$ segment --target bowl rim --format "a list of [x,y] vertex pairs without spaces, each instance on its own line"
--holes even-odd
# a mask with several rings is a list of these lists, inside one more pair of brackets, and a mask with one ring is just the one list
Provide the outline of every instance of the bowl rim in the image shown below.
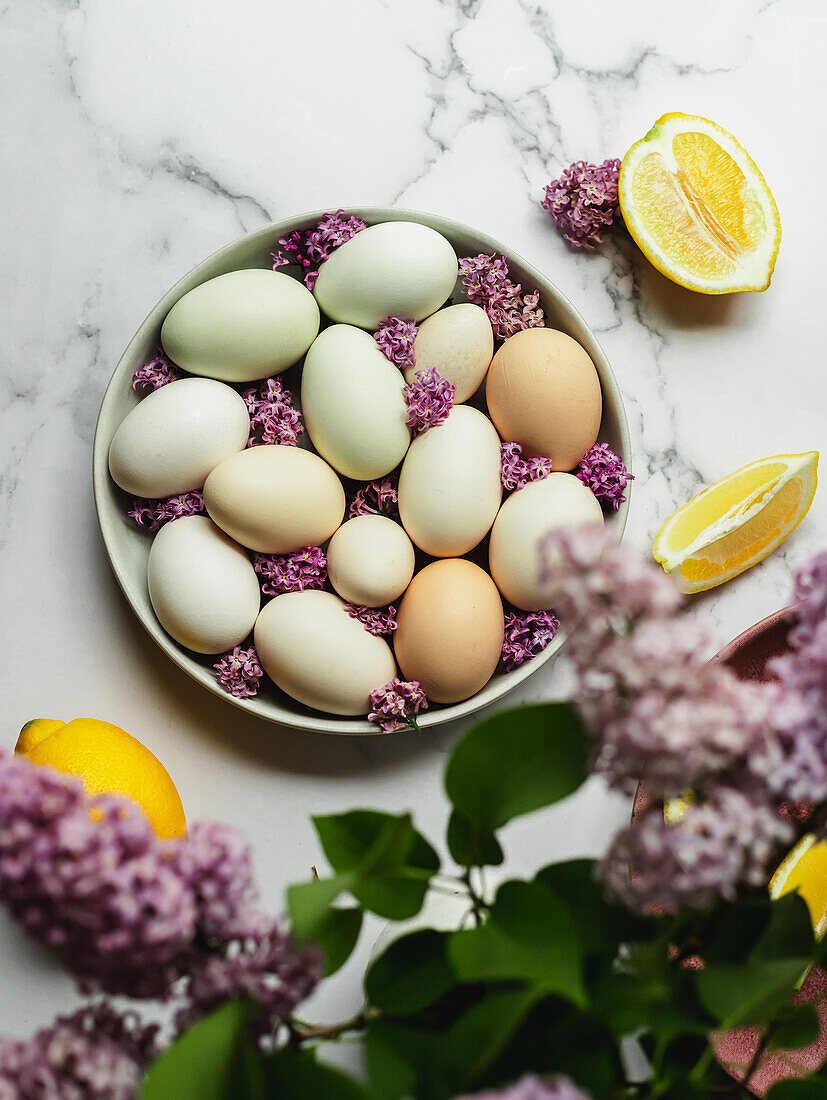
[[[114,429],[109,430],[109,412],[134,352],[150,332],[157,329],[175,302],[195,286],[215,276],[202,274],[218,261],[224,260],[243,244],[272,243],[285,234],[314,225],[328,210],[320,209],[268,223],[221,246],[190,269],[161,296],[135,331],[118,361],[103,394],[95,428],[92,457],[92,479],[96,515],[110,566],[123,594],[139,622],[165,654],[183,671],[220,699],[271,723],[316,732],[351,736],[366,735],[385,736],[363,717],[334,717],[324,712],[294,712],[278,702],[236,698],[223,690],[213,676],[211,668],[200,663],[164,631],[156,617],[148,617],[140,607],[134,585],[115,547],[113,521],[107,493],[110,483],[108,451]],[[572,323],[588,333],[596,352],[595,360],[605,404],[609,400],[617,421],[622,451],[630,474],[632,470],[631,438],[623,398],[613,371],[593,330],[557,285],[523,257],[494,238],[462,222],[425,211],[404,208],[348,205],[347,212],[371,224],[388,221],[417,221],[443,233],[465,233],[479,242],[481,252],[504,254],[509,263],[514,262]],[[533,659],[489,682],[469,699],[422,713],[417,719],[421,728],[430,728],[468,716],[500,700],[550,660],[563,646],[567,637],[561,630],[549,646]],[[632,487],[611,520],[614,528],[622,539],[627,520]]]

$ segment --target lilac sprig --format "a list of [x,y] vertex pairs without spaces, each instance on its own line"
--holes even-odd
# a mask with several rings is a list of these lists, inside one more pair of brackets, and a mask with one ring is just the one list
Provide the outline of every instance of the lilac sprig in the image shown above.
[[599,165],[581,161],[575,162],[563,171],[559,177],[548,184],[541,206],[549,212],[563,236],[571,244],[591,251],[602,243],[602,231],[611,226],[620,215],[618,196],[618,185],[621,162],[617,159],[608,159]]
[[413,368],[416,362],[414,348],[414,343],[418,329],[416,323],[412,321],[406,321],[396,317],[390,316],[381,322],[377,330],[374,334],[374,339],[385,356],[403,371]]
[[398,514],[398,480],[390,477],[369,482],[361,489],[357,491],[349,508],[349,518],[354,518],[358,516],[379,514],[394,517]]
[[575,476],[592,491],[596,497],[616,511],[627,498],[624,491],[633,478],[622,459],[610,449],[607,443],[596,443],[586,454],[574,472]]
[[505,340],[518,331],[534,327],[543,327],[545,323],[543,310],[539,305],[539,291],[523,294],[521,285],[512,283],[509,277],[507,262],[504,255],[480,255],[459,259],[459,269],[463,286],[469,301],[480,306],[486,312],[495,335],[500,340]]
[[310,589],[323,589],[327,579],[327,560],[324,552],[319,546],[308,546],[287,555],[267,555],[255,552],[253,556],[253,565],[260,582],[263,594],[270,596],[277,596],[284,593],[299,592]]
[[416,435],[440,424],[446,420],[453,406],[456,387],[433,368],[416,371],[415,381],[406,383],[403,388],[403,394],[407,403],[408,412],[406,423]]
[[552,471],[552,462],[549,458],[538,456],[525,460],[521,457],[523,449],[520,444],[512,442],[501,444],[501,480],[504,488],[511,490],[520,489],[530,482],[546,478]]
[[354,605],[347,603],[345,607],[348,614],[361,623],[368,632],[376,636],[390,635],[397,629],[396,608],[391,604],[385,609],[377,608],[360,605]]
[[385,685],[370,692],[371,710],[368,716],[369,721],[378,724],[382,733],[390,733],[406,727],[419,730],[416,715],[428,709],[427,699],[419,681],[405,681],[395,678]]
[[301,268],[305,284],[310,290],[314,288],[321,264],[338,248],[366,227],[366,223],[357,217],[346,215],[344,210],[325,213],[313,229],[295,231],[278,242],[279,247],[271,253],[274,270],[286,265],[295,265]]
[[263,672],[256,650],[253,646],[246,648],[236,645],[233,650],[223,655],[213,666],[216,672],[216,680],[227,693],[237,698],[250,698],[257,695]]
[[266,444],[275,444],[295,446],[299,437],[305,433],[301,413],[292,406],[292,393],[284,387],[280,377],[266,379],[257,385],[244,390],[242,395],[250,416],[250,436],[247,443],[248,447]]
[[205,513],[204,497],[202,490],[196,490],[159,500],[133,497],[131,506],[127,511],[127,516],[135,521],[138,525],[147,527],[150,532],[155,532],[167,523],[181,518]]
[[132,387],[135,392],[140,388],[145,391],[154,391],[173,381],[180,379],[182,374],[163,352],[159,350],[155,357],[150,361],[137,369],[133,374]]
[[559,628],[559,621],[553,611],[539,611],[535,612],[513,612],[505,614],[505,627],[501,658],[507,671],[511,671],[539,654],[550,644]]

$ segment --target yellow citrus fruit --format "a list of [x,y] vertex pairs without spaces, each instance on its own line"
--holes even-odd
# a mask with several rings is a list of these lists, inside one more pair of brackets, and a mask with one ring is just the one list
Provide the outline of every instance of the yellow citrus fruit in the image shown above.
[[672,281],[695,291],[710,294],[765,290],[769,285],[780,243],[781,225],[775,200],[759,169],[734,137],[714,122],[698,116],[675,112],[663,115],[643,138],[633,145],[622,160],[619,181],[619,201],[625,223],[639,247],[653,265]]
[[720,585],[765,558],[795,529],[809,509],[816,491],[818,451],[799,454],[784,454],[765,458],[743,467],[700,492],[671,516],[661,528],[654,541],[653,555],[666,572],[673,574],[684,592],[695,593]]
[[67,723],[51,719],[37,719],[25,724],[14,750],[36,764],[50,766],[59,771],[77,776],[90,794],[116,794],[130,798],[143,809],[157,834],[163,839],[186,835],[186,820],[178,791],[164,766],[141,742],[117,726],[96,719],[78,718]]
[[808,906],[816,935],[821,937],[827,929],[827,841],[816,842],[814,835],[810,834],[800,840],[781,863],[770,881],[770,895],[775,899],[797,889]]

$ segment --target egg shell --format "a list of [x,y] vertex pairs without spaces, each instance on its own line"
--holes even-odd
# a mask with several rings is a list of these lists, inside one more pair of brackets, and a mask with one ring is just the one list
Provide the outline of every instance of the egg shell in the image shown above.
[[243,397],[229,386],[210,379],[193,378],[174,381],[151,393],[129,412],[117,429],[110,444],[109,469],[113,480],[125,491],[144,498],[161,498],[202,488],[209,472],[223,460],[245,447],[250,432],[250,419]]
[[410,431],[406,424],[407,404],[403,394],[404,380],[400,370],[383,355],[372,336],[360,329],[349,325],[338,324],[325,329],[316,339],[307,354],[302,372],[301,401],[306,430],[315,448],[338,472],[357,480],[371,480],[387,474],[399,464],[410,445]]
[[504,633],[503,607],[497,588],[486,572],[466,559],[451,558],[431,562],[413,578],[400,604],[393,640],[396,657],[405,680],[419,680],[429,700],[440,703],[453,703],[469,698],[483,687],[494,672],[500,659]]
[[260,604],[259,584],[250,559],[241,547],[204,516],[190,516],[167,523],[156,535],[149,552],[147,576],[150,599],[161,625],[180,644],[193,651],[205,654],[223,653],[243,641],[251,631],[258,615]]
[[396,675],[396,664],[390,647],[384,639],[371,634],[345,610],[345,603],[337,596],[325,591],[308,590],[279,595],[264,606],[255,625],[254,642],[263,669],[278,687],[294,699],[314,709],[342,715],[366,714],[370,709],[370,692],[390,682]]
[[246,269],[227,273],[207,281],[185,294],[170,310],[161,328],[161,342],[168,357],[189,373],[236,383],[255,380],[277,374],[294,364],[307,350],[319,331],[320,315],[315,299],[301,282],[281,272],[259,269]]
[[413,545],[402,527],[392,519],[379,515],[356,516],[344,523],[333,535],[327,549],[327,565],[330,584],[343,599],[356,606],[383,607],[395,600],[405,591],[413,575],[415,564],[415,555]]
[[420,325],[414,341],[415,365],[406,369],[405,376],[408,382],[415,381],[416,371],[433,367],[456,387],[455,403],[465,402],[476,392],[483,380],[491,362],[494,344],[492,327],[484,310],[468,302],[442,308],[424,320]]
[[436,557],[458,556],[467,552],[480,542],[494,522],[502,498],[500,440],[491,422],[478,409],[465,405],[459,405],[452,408],[446,420],[415,438],[403,463],[399,481],[399,509],[402,523],[414,543],[426,553]]
[[598,374],[591,359],[582,346],[563,332],[547,328],[532,328],[518,332],[505,341],[493,358],[486,380],[486,397],[489,414],[504,441],[520,443],[524,449],[524,458],[541,455],[551,458],[555,471],[573,470],[597,439],[602,415],[602,395]]
[[554,591],[549,582],[541,579],[543,561],[541,547],[543,537],[559,528],[604,522],[601,506],[591,490],[570,473],[554,472],[544,479],[530,483],[510,495],[503,504],[492,528],[489,549],[489,562],[491,574],[503,597],[519,609],[533,611],[551,608],[554,603]]
[[437,310],[446,300],[454,288],[458,274],[458,261],[451,244],[437,231],[416,222],[397,221],[376,224],[360,232],[333,252],[328,260],[321,265],[314,289],[316,299],[323,312],[333,320],[373,330],[390,315],[417,322]]
[[265,445],[246,449],[226,460],[211,472],[204,486],[205,505],[210,516],[221,528],[245,547],[262,553],[282,555],[310,545],[318,545],[326,541],[341,523],[345,507],[345,495],[341,482],[330,466],[314,453],[293,446]]

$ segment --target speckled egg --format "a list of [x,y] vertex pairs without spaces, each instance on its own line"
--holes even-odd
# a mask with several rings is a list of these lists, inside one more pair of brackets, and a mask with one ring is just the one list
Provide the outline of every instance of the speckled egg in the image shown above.
[[408,536],[400,524],[385,516],[377,515],[356,516],[344,523],[333,535],[327,549],[328,575],[332,586],[343,599],[356,606],[381,607],[390,604],[404,592],[412,577],[415,564],[414,548]]
[[480,386],[490,365],[493,354],[493,331],[486,313],[478,306],[466,302],[441,309],[424,320],[419,326],[414,343],[415,365],[405,370],[406,381],[414,381],[417,370],[434,368],[457,388],[453,399],[458,403],[468,400]]

